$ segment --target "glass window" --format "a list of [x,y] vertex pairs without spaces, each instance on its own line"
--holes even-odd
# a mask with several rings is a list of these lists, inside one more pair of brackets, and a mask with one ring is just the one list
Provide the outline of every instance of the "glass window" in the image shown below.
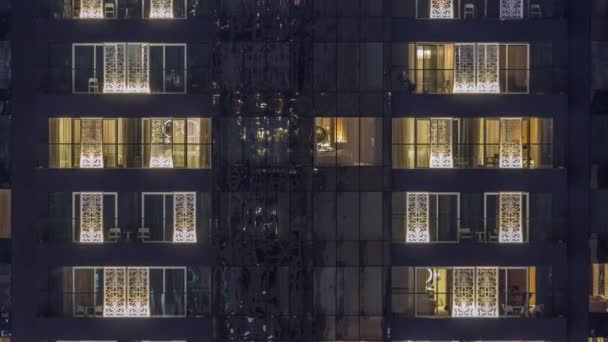
[[5,189],[0,189],[0,238],[11,238],[11,190]]
[[324,166],[376,166],[381,165],[382,157],[382,120],[375,118],[316,118],[315,121],[315,165]]

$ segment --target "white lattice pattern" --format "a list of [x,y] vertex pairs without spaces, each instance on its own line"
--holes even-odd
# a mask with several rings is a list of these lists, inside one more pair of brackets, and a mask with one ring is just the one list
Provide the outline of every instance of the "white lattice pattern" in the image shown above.
[[499,216],[498,220],[499,224],[499,243],[523,243],[522,205],[523,203],[523,193],[509,193],[501,192],[499,195],[499,208],[498,212]]
[[500,19],[519,19],[523,18],[524,0],[500,0]]
[[151,119],[151,143],[150,168],[173,168],[172,143],[172,131],[168,128],[172,126],[171,120],[161,119]]
[[411,243],[426,243],[430,242],[429,223],[429,193],[419,193],[407,192],[406,197],[406,242]]
[[104,243],[103,228],[103,193],[99,192],[82,192],[80,195],[80,234],[79,241],[82,243]]
[[126,93],[150,93],[149,68],[149,46],[146,44],[127,44],[127,78]]
[[430,19],[453,19],[454,17],[453,4],[453,0],[430,0]]
[[197,243],[196,228],[196,193],[190,192],[185,192],[183,193],[174,193],[174,223],[173,242],[184,243]]
[[452,137],[452,118],[432,118],[430,122],[430,134],[431,138],[430,153],[430,168],[453,168]]
[[453,93],[474,93],[477,91],[476,80],[476,52],[475,54],[476,48],[475,44],[469,43],[465,43],[461,44],[455,44],[454,49],[454,55],[455,59],[454,64],[454,86]]
[[489,318],[494,317],[498,317],[499,313],[498,280],[498,269],[490,267],[478,267],[476,270],[476,317]]
[[453,268],[453,292],[452,315],[454,317],[474,317],[476,313],[475,301],[476,297],[475,290],[475,268],[470,267],[468,268]]
[[170,19],[174,17],[173,12],[173,0],[151,0],[150,18],[159,19]]
[[127,280],[128,278],[127,287],[127,317],[150,317],[149,279],[149,268],[145,267],[129,267],[127,270]]
[[81,138],[80,163],[79,161],[80,168],[104,168],[103,153],[103,135],[102,131],[103,123],[102,119],[81,119]]
[[478,44],[477,49],[477,87],[477,93],[500,93],[499,78],[499,44]]
[[126,45],[122,43],[109,43],[104,45],[104,72],[103,93],[125,93],[126,89],[126,67],[125,63],[126,49]]
[[514,118],[501,118],[500,125],[500,155],[499,164],[500,168],[523,168],[523,163],[522,139],[521,134],[521,118],[512,119]]
[[103,0],[80,0],[80,9],[79,18],[84,19],[104,19],[103,6]]
[[104,267],[104,302],[103,313],[104,317],[124,317],[126,314],[126,299],[125,276],[125,267]]

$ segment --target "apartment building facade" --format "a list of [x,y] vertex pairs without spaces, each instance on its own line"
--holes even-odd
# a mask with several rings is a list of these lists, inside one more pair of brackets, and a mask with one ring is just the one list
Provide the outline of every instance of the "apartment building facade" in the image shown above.
[[583,341],[591,337],[588,292],[590,286],[589,223],[590,28],[591,4],[561,0],[40,0],[13,2],[13,97],[12,152],[12,248],[12,341]]

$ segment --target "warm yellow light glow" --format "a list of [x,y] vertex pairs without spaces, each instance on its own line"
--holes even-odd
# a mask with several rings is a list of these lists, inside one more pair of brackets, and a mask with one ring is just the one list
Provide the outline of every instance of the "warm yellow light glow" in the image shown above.
[[173,0],[151,0],[150,18],[157,19],[171,19],[174,17],[173,12]]
[[80,194],[80,234],[79,241],[82,243],[104,243],[103,228],[103,193],[99,192],[84,192]]
[[103,6],[103,0],[80,0],[80,9],[79,18],[84,19],[104,19]]
[[174,206],[173,210],[174,216],[174,223],[173,242],[182,243],[197,243],[196,228],[196,193],[192,192],[184,192],[182,193],[174,193],[174,198],[173,202]]

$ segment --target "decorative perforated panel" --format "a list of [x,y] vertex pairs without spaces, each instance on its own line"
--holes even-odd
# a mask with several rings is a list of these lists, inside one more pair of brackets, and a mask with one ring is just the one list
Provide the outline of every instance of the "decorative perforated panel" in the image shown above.
[[174,193],[174,225],[173,242],[188,243],[197,243],[196,226],[196,193],[191,192]]
[[522,121],[521,118],[500,118],[500,157],[499,164],[500,168],[523,168],[523,163],[522,138],[521,125]]
[[453,19],[454,17],[453,4],[453,0],[430,0],[430,19]]
[[172,121],[164,119],[151,119],[151,143],[150,168],[173,168],[172,143]]
[[79,18],[86,19],[100,19],[104,18],[103,9],[103,0],[80,0],[80,9]]
[[500,19],[519,19],[523,18],[523,14],[524,0],[500,0]]
[[475,93],[477,89],[476,84],[476,74],[475,70],[476,62],[475,54],[476,48],[475,44],[467,43],[463,44],[454,44],[454,88],[453,93]]
[[476,313],[475,302],[476,297],[475,290],[475,268],[470,267],[468,268],[453,268],[453,300],[452,317],[474,317]]
[[478,267],[476,270],[476,316],[484,318],[494,317],[498,317],[499,313],[498,308],[499,308],[498,285],[498,269],[490,267]]
[[477,49],[477,92],[482,93],[500,93],[499,78],[499,44],[478,44]]
[[149,269],[145,267],[129,267],[127,270],[128,287],[127,285],[127,317],[150,317],[149,280]]
[[126,93],[150,93],[149,70],[149,46],[146,44],[127,44],[127,80]]
[[103,135],[102,131],[103,123],[102,119],[81,119],[81,140],[80,163],[80,168],[104,168],[102,141],[103,143]]
[[499,224],[499,243],[523,243],[522,207],[523,197],[522,193],[511,193],[501,192],[499,195],[499,208],[498,212],[499,216],[498,220]]
[[84,192],[80,194],[80,234],[79,241],[82,243],[103,243],[104,239],[103,232],[103,193],[99,192]]
[[126,304],[125,271],[125,267],[104,267],[104,302],[103,313],[104,317],[124,317],[126,314]]
[[125,63],[126,45],[122,43],[110,43],[108,44],[104,44],[104,76],[103,89],[104,93],[124,93],[126,90],[126,68]]
[[174,17],[173,12],[173,0],[151,0],[150,17],[151,18],[159,19],[162,18],[166,19],[170,19]]
[[408,192],[406,200],[406,242],[411,243],[426,243],[430,242],[429,225],[429,193],[418,193]]
[[430,150],[430,168],[453,168],[452,141],[452,118],[432,118],[430,122],[431,123],[430,128],[431,143]]

